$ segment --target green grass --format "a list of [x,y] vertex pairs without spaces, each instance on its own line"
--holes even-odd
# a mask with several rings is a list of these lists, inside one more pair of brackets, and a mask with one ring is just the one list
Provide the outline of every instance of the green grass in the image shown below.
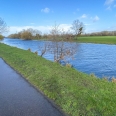
[[94,43],[107,44],[116,44],[116,36],[85,36],[87,37],[80,36],[82,37],[78,37],[76,41],[78,42],[87,43]]
[[40,57],[35,54],[30,52],[30,51],[23,50],[13,47],[8,46],[0,43],[0,57],[1,57],[11,66],[20,73],[33,85],[41,91],[49,98],[53,100],[63,111],[72,116],[116,116],[116,84],[103,79],[96,78],[94,75],[88,75],[80,72],[72,68],[64,67],[56,63],[52,62]]

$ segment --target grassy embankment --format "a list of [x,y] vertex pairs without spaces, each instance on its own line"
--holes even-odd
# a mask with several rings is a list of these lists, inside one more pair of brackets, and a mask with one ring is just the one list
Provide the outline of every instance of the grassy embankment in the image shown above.
[[116,84],[108,81],[104,79],[100,79],[77,71],[77,70],[59,65],[59,64],[52,62],[38,56],[34,53],[32,53],[29,51],[23,50],[13,47],[8,46],[3,44],[0,44],[0,57],[2,57],[6,62],[20,73],[31,83],[56,103],[63,111],[72,116],[101,116],[112,116],[116,115]]
[[80,36],[82,37],[78,37],[76,41],[78,42],[87,43],[94,43],[107,44],[116,44],[116,36],[85,36],[87,37]]

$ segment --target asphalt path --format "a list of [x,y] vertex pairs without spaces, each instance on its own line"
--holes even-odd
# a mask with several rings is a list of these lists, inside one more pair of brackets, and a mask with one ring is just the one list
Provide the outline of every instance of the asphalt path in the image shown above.
[[0,116],[64,116],[64,114],[59,110],[47,99],[29,83],[19,74],[8,65],[0,58]]

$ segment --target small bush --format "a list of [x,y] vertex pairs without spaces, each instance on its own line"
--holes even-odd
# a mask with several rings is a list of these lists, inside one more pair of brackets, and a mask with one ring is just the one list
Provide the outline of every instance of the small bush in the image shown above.
[[102,76],[104,77],[102,79],[107,81],[111,81],[111,78],[106,76]]
[[35,54],[38,55],[38,52],[36,50]]
[[27,50],[31,52],[31,49],[30,48]]
[[114,77],[112,77],[112,82],[116,83],[116,78]]
[[67,67],[71,68],[73,66],[71,64],[67,63],[66,66]]
[[0,35],[0,40],[4,38],[4,36]]
[[93,73],[90,74],[91,77],[95,77],[96,78],[95,74]]

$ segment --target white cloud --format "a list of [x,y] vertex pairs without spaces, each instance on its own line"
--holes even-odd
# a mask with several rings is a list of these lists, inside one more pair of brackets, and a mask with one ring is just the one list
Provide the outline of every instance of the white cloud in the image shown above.
[[[9,31],[6,35],[6,36],[12,34],[17,33],[23,30],[24,29],[30,29],[28,28],[36,29],[40,31],[44,34],[46,33],[50,33],[50,29],[51,30],[53,26],[10,26],[10,30]],[[60,24],[59,27],[60,30],[63,29],[63,31],[68,31],[70,29],[71,25],[72,24]]]
[[73,13],[74,15],[78,13],[77,12],[81,11],[80,10],[78,7]]
[[99,21],[101,19],[96,15],[95,17],[91,17],[91,18],[93,21],[94,22]]
[[47,8],[41,9],[41,12],[48,13],[50,12],[50,9],[46,7]]
[[109,6],[105,9],[108,10],[112,10],[111,6]]
[[77,12],[73,12],[74,16],[76,13]]
[[70,30],[70,29],[72,25],[70,24],[61,24],[59,27],[59,29],[63,29],[63,31],[67,31]]
[[[116,0],[106,0],[105,2],[105,6],[107,6],[106,10],[112,10],[113,5],[115,1]],[[113,6],[116,7],[116,5]]]
[[39,30],[43,33],[49,33],[49,32],[51,28],[51,26],[10,26],[10,29],[8,33],[7,34],[7,35],[20,32],[21,31],[24,29],[29,29],[30,28]]
[[105,5],[109,5],[108,6],[113,4],[114,2],[114,0],[106,0],[105,3]]
[[114,8],[116,8],[116,4],[115,3]]
[[80,9],[78,8],[77,7],[76,11],[73,12],[74,15],[77,14],[78,11],[79,13]]
[[79,7],[78,9],[77,7],[76,11],[80,11]]
[[108,6],[106,10],[112,10],[111,7],[112,6]]
[[84,14],[80,17],[83,18],[87,18],[87,16],[88,15]]

